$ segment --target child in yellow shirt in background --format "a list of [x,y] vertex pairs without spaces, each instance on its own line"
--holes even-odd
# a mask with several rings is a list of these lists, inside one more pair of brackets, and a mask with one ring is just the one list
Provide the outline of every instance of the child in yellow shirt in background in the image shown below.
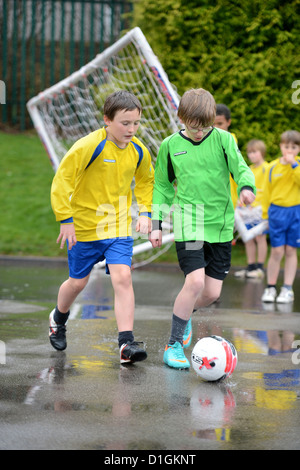
[[[224,104],[217,104],[216,107],[216,116],[214,122],[214,126],[221,129],[225,130],[229,132],[229,128],[231,124],[231,113],[229,108]],[[230,133],[234,138],[237,144],[237,139],[234,133]]]
[[[289,303],[294,301],[294,294],[292,288],[296,273],[298,260],[297,257],[297,250],[300,246],[300,158],[298,155],[300,151],[300,132],[293,130],[285,131],[281,136],[280,143],[281,157],[271,163],[268,172],[262,200],[263,218],[269,220],[269,233],[271,245],[271,252],[267,269],[267,287],[264,292],[262,298],[263,302]],[[284,274],[284,284],[278,296],[277,297],[276,285],[280,269],[280,262],[285,255]]]
[[[265,161],[266,149],[265,143],[262,140],[254,139],[247,143],[247,155],[251,163],[250,167],[255,177],[255,182],[257,190],[257,194],[255,202],[250,207],[261,207],[264,187],[265,183],[265,179],[267,175],[267,171],[269,164]],[[267,254],[267,245],[266,234],[262,234],[245,243],[246,255],[248,264],[247,269],[235,272],[235,277],[258,278],[264,278],[264,272],[263,267]],[[256,225],[261,222],[261,214],[258,214],[258,219],[254,221],[250,224],[246,224],[248,229]]]
[[[214,127],[219,128],[231,133],[236,143],[238,144],[237,138],[235,134],[229,131],[229,128],[231,124],[231,111],[225,104],[219,103],[216,106],[216,115],[214,123]],[[231,193],[231,197],[233,204],[234,208],[237,206],[238,200],[237,184],[233,179],[231,175],[230,176]]]

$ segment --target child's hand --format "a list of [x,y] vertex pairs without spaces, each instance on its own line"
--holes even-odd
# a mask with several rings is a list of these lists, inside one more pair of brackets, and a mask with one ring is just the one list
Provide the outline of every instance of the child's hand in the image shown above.
[[154,230],[150,233],[149,238],[149,240],[154,248],[161,247],[162,243],[162,230]]
[[293,153],[286,153],[282,158],[287,164],[291,164],[295,163],[295,157]]
[[60,245],[60,249],[63,249],[66,240],[68,240],[68,249],[71,250],[73,246],[77,243],[77,241],[75,233],[75,228],[73,223],[69,224],[61,224],[60,229],[60,233],[57,239],[57,244],[61,241]]
[[147,234],[150,232],[151,232],[152,225],[151,220],[149,217],[145,216],[139,216],[136,226],[136,232],[140,232],[142,234]]
[[249,205],[253,203],[255,199],[255,196],[253,192],[247,189],[245,189],[240,192],[240,201],[242,204]]

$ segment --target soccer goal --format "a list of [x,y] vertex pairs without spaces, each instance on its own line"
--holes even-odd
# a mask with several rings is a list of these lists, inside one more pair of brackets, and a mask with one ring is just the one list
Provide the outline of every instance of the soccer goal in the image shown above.
[[262,220],[262,210],[261,206],[252,207],[250,206],[244,207],[237,207],[235,211],[235,227],[244,243],[246,243],[254,238],[259,235],[265,233],[268,229],[268,220]]
[[[126,89],[138,97],[143,107],[143,112],[139,130],[137,135],[150,151],[154,165],[161,141],[169,135],[177,131],[181,127],[177,114],[179,97],[175,89],[170,82],[162,66],[152,50],[140,28],[136,27],[130,31],[115,43],[98,55],[89,63],[63,80],[42,92],[28,101],[27,107],[37,132],[46,150],[55,172],[62,158],[70,147],[80,138],[104,125],[103,116],[103,105],[108,95],[117,90]],[[163,243],[172,243],[173,237],[170,220],[164,223]],[[143,241],[143,247],[136,248],[141,240],[134,245],[134,253],[139,254],[152,248],[150,242]],[[155,252],[150,254],[155,257]]]
[[138,135],[148,147],[154,158],[163,139],[180,128],[180,124],[176,114],[179,101],[179,97],[176,91],[169,81],[167,76],[158,59],[153,52],[140,28],[136,27],[130,31],[114,44],[101,53],[93,60],[71,75],[28,101],[27,107],[35,127],[45,147],[55,171],[63,156],[75,141],[104,125],[103,116],[103,105],[108,95],[117,90],[125,89],[138,96],[143,107],[143,113]]

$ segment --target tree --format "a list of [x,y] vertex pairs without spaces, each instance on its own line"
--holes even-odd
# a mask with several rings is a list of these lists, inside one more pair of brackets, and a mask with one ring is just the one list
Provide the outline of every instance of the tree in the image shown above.
[[260,0],[246,0],[242,3],[232,0],[193,0],[187,2],[183,0],[150,0],[135,0],[134,19],[136,25],[140,26],[167,73],[171,82],[177,87],[179,94],[192,87],[202,87],[212,92],[217,102],[228,104],[232,113],[232,131],[236,133],[241,149],[245,156],[245,146],[251,138],[261,138],[266,142],[268,149],[267,159],[270,160],[278,156],[278,145],[280,134],[287,129],[300,129],[299,99],[295,99],[295,81],[300,80],[300,70],[298,46],[300,23],[300,8],[298,0],[285,1],[271,0],[264,2]]

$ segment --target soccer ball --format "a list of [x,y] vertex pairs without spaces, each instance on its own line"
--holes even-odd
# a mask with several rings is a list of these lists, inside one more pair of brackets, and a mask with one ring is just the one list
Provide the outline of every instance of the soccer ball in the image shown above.
[[227,340],[219,336],[209,336],[211,337],[206,337],[199,340],[194,347],[191,356],[191,360],[193,368],[200,377],[206,381],[215,381],[222,380],[230,376],[233,372],[237,364],[237,352],[233,344]]

